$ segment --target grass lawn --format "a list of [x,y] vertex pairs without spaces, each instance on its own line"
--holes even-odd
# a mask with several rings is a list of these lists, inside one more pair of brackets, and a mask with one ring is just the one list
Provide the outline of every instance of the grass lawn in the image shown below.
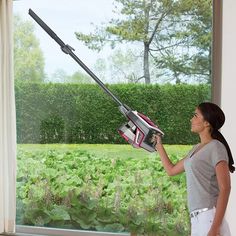
[[[124,157],[140,158],[148,156],[152,157],[157,155],[157,153],[150,153],[142,149],[138,149],[134,148],[130,145],[105,144],[18,144],[17,147],[19,149],[23,149],[24,151],[35,152],[41,151],[46,150],[44,151],[54,150],[64,152],[76,150],[84,150],[88,152],[97,156],[111,157],[113,158],[117,156],[118,157]],[[192,145],[165,145],[166,150],[168,154],[173,155],[175,155],[179,157],[184,157],[192,147]]]

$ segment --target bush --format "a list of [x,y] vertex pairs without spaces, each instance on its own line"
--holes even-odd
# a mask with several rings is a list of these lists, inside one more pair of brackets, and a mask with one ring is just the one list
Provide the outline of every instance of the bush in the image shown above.
[[[112,143],[121,144],[126,142],[119,135],[117,130],[127,119],[120,113],[116,103],[96,84],[42,84],[17,82],[15,87],[16,95],[17,131],[17,143]],[[108,88],[125,104],[137,111],[144,114],[157,123],[165,133],[164,143],[173,144],[191,144],[196,142],[197,137],[193,136],[190,131],[190,118],[197,104],[210,98],[210,89],[209,85],[188,85],[184,84],[176,85],[161,85],[120,84],[118,85],[109,85]]]
[[[18,148],[17,201],[17,224],[22,225],[28,225],[100,231],[119,232],[131,232],[148,235],[157,235],[162,236],[166,235],[183,236],[188,235],[189,229],[189,221],[186,206],[186,193],[185,178],[184,174],[170,178],[164,172],[159,157],[128,158],[121,158],[116,155],[112,158],[104,156],[95,156],[80,150],[61,152],[54,150],[40,151],[27,151],[22,148]],[[173,161],[177,161],[180,157],[172,156]]]

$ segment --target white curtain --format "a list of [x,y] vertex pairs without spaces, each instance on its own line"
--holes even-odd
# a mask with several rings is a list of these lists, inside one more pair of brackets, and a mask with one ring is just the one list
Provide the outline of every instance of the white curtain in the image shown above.
[[12,24],[13,18],[13,7],[12,0],[0,0],[0,233],[15,233],[16,197],[16,130],[15,107],[13,65],[13,28]]

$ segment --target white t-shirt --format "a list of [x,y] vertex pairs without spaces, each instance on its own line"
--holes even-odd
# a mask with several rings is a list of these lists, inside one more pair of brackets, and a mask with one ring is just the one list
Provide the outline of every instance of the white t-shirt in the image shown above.
[[187,182],[188,205],[190,213],[194,210],[205,208],[213,208],[216,204],[219,193],[218,183],[217,181],[215,169],[216,164],[222,161],[228,162],[228,156],[227,151],[224,145],[219,140],[214,139],[204,146],[198,151],[195,154],[194,152],[198,146],[197,144],[190,152],[184,161],[184,166],[186,174]]

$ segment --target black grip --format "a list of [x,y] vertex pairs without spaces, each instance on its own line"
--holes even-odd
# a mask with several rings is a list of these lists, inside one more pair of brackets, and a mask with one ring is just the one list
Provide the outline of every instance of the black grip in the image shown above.
[[58,43],[61,47],[62,49],[65,45],[65,44],[54,32],[48,25],[44,22],[43,21],[32,9],[29,9],[29,14],[43,29]]

